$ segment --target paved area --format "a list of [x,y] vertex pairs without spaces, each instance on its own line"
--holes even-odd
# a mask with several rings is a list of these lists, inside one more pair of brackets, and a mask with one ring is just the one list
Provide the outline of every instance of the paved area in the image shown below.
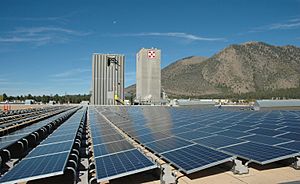
[[[294,168],[287,166],[281,167],[283,166],[271,166],[271,168],[250,168],[249,174],[239,175],[234,175],[231,171],[225,170],[219,167],[215,167],[202,171],[196,173],[191,175],[180,178],[178,183],[181,184],[300,184],[300,170],[295,170]],[[144,173],[138,174],[110,181],[111,184],[121,184],[125,183],[136,184],[140,183],[149,184],[160,184],[159,177],[152,172],[148,172]]]

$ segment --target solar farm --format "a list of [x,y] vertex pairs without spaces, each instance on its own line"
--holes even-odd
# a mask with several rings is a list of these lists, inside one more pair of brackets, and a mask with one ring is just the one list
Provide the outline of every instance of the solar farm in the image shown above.
[[211,168],[227,166],[235,175],[249,174],[251,167],[266,166],[275,163],[279,163],[289,167],[298,172],[300,165],[300,110],[263,110],[259,111],[241,110],[233,108],[214,108],[147,106],[52,106],[31,110],[15,111],[14,113],[2,114],[0,118],[1,133],[0,142],[1,170],[0,183],[105,183],[132,176],[137,177],[143,173],[158,173],[157,178],[162,183],[177,183],[182,176],[188,177],[196,173],[204,172]]

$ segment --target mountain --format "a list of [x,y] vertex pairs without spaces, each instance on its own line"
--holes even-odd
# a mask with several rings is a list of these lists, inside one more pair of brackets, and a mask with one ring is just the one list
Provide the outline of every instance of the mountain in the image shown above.
[[[247,43],[231,45],[209,58],[199,57],[195,56],[182,59],[171,64],[163,69],[161,73],[162,83],[162,87],[169,96],[178,97],[195,97],[216,95],[221,96],[262,93],[269,94],[279,90],[292,89],[300,89],[300,48],[291,45],[283,46],[275,46],[260,42],[245,42]],[[126,91],[130,90],[135,91],[135,86],[130,86]]]

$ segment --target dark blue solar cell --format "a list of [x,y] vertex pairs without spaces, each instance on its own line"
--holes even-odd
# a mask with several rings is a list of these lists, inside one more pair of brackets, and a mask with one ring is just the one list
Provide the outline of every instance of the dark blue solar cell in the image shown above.
[[300,152],[300,141],[293,141],[295,142],[291,142],[278,145],[278,147],[281,147],[293,150],[298,151]]
[[92,140],[94,145],[96,145],[106,143],[117,141],[125,139],[119,134],[117,133],[115,134],[108,135],[102,136],[98,136],[96,137],[97,136],[94,137],[93,135]]
[[274,129],[272,130],[276,129],[281,128],[284,126],[282,125],[268,124],[259,124],[257,125],[253,126],[255,127],[259,127],[261,128]]
[[260,123],[257,121],[248,122],[244,121],[246,122],[240,122],[236,123],[239,125],[248,126],[254,126]]
[[52,154],[66,151],[70,151],[73,145],[73,139],[72,141],[60,142],[61,143],[50,144],[40,145],[31,151],[26,157],[27,158],[39,156],[44,155]]
[[163,130],[162,132],[169,135],[175,135],[189,131],[190,131],[190,129],[182,127],[178,127],[180,128],[175,128]]
[[214,127],[211,126],[207,127],[197,129],[203,132],[212,133],[221,132],[219,131],[224,131],[224,129],[218,127]]
[[69,154],[65,152],[63,153],[43,156],[31,158],[26,158],[16,165],[9,171],[3,176],[0,179],[0,183],[8,182],[11,183],[20,183],[28,181],[31,178],[37,179],[52,176],[63,174],[66,162],[68,158]]
[[130,132],[128,132],[131,136],[135,137],[136,136],[140,136],[151,133],[151,130],[148,128],[142,128],[144,129],[134,130]]
[[169,138],[163,139],[153,142],[146,144],[146,148],[147,147],[152,150],[156,152],[157,153],[162,153],[168,151],[169,151],[180,148],[181,147],[187,146],[192,144],[191,142],[175,137],[171,137]]
[[121,140],[121,141],[106,143],[107,144],[102,144],[94,146],[94,157],[98,157],[101,156],[118,152],[126,150],[133,149],[134,147],[125,140]]
[[300,125],[299,124],[299,127],[292,127],[290,126],[279,129],[281,131],[291,132],[295,133],[299,133],[300,135],[300,127],[299,129]]
[[177,134],[176,136],[183,138],[187,140],[191,140],[200,138],[207,137],[213,135],[213,134],[208,133],[199,131],[197,130],[193,130],[195,131],[184,132],[186,133]]
[[227,128],[232,126],[232,124],[223,122],[218,122],[220,123],[216,123],[210,124],[210,126],[222,128],[222,129]]
[[46,140],[41,143],[42,144],[48,144],[53,143],[66,141],[70,140],[74,140],[76,136],[76,132],[72,134],[68,134],[59,136],[51,136],[46,139]]
[[233,138],[239,138],[251,135],[250,133],[244,132],[233,130],[226,130],[224,131],[216,133],[219,135],[227,136]]
[[241,138],[244,140],[255,142],[261,143],[269,145],[274,145],[286,142],[288,142],[291,140],[287,139],[279,138],[267,136],[257,134],[253,135]]
[[250,142],[245,142],[247,143],[243,143],[236,145],[220,149],[227,152],[233,155],[237,155],[237,156],[248,160],[252,160],[254,162],[261,164],[266,164],[280,160],[281,160],[293,157],[299,154],[295,151],[290,150],[273,146],[262,144]]
[[219,148],[228,146],[241,143],[246,141],[237,139],[224,136],[218,135],[214,135],[209,137],[203,138],[202,138],[194,140],[193,141],[199,144],[210,147],[217,149]]
[[116,178],[136,173],[156,168],[156,167],[153,163],[137,150],[133,150],[129,150],[127,151],[101,157],[96,158],[96,164],[97,182],[107,181]]
[[228,129],[238,131],[243,131],[241,132],[246,131],[247,131],[255,128],[253,128],[253,127],[241,125],[237,124],[239,125],[234,125],[230,127],[228,127]]
[[162,154],[163,157],[167,160],[171,162],[177,167],[181,169],[187,174],[202,170],[206,168],[214,166],[231,160],[233,158],[232,157],[228,155],[218,151],[199,145],[193,145],[172,151]]
[[205,125],[197,123],[192,123],[194,124],[190,124],[183,127],[185,128],[189,128],[187,129],[193,130],[203,127],[205,127]]
[[297,141],[300,141],[300,134],[296,133],[294,133],[290,132],[279,136],[276,137],[280,138],[284,138]]
[[258,128],[253,130],[247,131],[248,133],[257,134],[269,136],[274,136],[279,135],[285,133],[285,131],[275,130],[262,128]]
[[155,133],[143,135],[138,137],[135,137],[136,140],[143,144],[155,141],[166,138],[170,137],[170,135],[162,133],[163,132],[155,132]]
[[298,127],[300,126],[300,124],[298,123],[284,122],[279,124],[279,125],[285,126]]

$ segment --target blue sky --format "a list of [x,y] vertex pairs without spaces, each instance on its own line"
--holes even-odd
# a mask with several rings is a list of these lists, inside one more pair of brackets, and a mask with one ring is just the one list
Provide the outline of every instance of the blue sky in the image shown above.
[[98,0],[81,1],[77,0],[68,1],[56,0],[41,1],[35,0],[1,0],[0,7],[0,92],[10,95],[22,95],[30,93],[34,95],[75,94],[88,94],[91,87],[91,63],[92,53],[116,53],[125,54],[126,59],[125,72],[125,86],[135,83],[135,54],[142,48],[154,47],[162,49],[162,68],[181,58],[194,55],[201,56],[211,56],[231,44],[237,44],[249,41],[261,41],[277,45],[293,45],[300,46],[300,0],[229,0],[225,1],[219,0],[153,0],[149,1],[141,0],[112,0],[108,1]]

